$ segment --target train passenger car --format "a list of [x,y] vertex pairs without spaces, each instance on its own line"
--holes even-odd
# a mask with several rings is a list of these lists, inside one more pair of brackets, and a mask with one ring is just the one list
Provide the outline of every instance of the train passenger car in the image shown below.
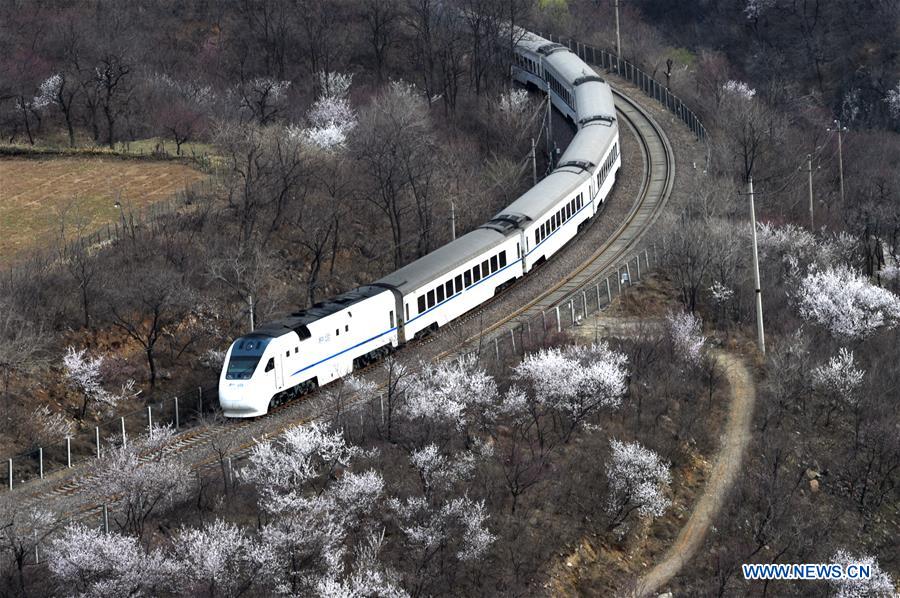
[[270,405],[308,388],[325,384],[352,372],[355,366],[375,357],[398,344],[398,316],[395,310],[393,294],[384,288],[365,286],[258,328],[247,335],[236,340],[228,350],[219,383],[219,401],[226,417],[252,417],[265,414]]
[[395,293],[398,311],[403,307],[403,338],[408,340],[438,328],[483,303],[521,274],[521,249],[517,232],[507,235],[494,228],[479,228],[457,239],[379,280],[372,284],[390,289]]
[[375,282],[262,327],[236,340],[229,348],[219,382],[220,403],[227,417],[251,417],[265,414],[271,404],[308,387],[327,384],[387,350],[444,325],[488,301],[496,293],[560,250],[600,209],[612,187],[621,164],[618,129],[610,86],[566,47],[524,31],[516,48],[512,75],[517,81],[546,90],[553,105],[576,125],[578,131],[553,172],[484,225]]

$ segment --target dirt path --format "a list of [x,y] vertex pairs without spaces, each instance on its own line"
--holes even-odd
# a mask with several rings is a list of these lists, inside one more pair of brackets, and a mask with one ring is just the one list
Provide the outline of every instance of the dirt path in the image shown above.
[[715,464],[703,493],[695,506],[687,523],[681,530],[675,542],[666,553],[661,561],[636,581],[632,596],[648,596],[659,590],[680,571],[682,567],[696,552],[701,545],[710,526],[721,508],[739,470],[741,462],[750,438],[750,425],[755,399],[755,387],[743,358],[717,350],[714,355],[718,365],[724,372],[731,387],[731,401],[722,446],[717,454]]

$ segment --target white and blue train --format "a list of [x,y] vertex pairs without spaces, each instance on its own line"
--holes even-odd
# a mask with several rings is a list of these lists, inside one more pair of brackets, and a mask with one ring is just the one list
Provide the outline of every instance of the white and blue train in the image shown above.
[[324,385],[416,337],[440,327],[479,306],[560,250],[599,209],[610,191],[621,163],[617,122],[612,94],[608,84],[567,48],[530,33],[524,33],[516,46],[512,77],[521,83],[547,91],[554,106],[576,124],[577,132],[554,171],[484,225],[375,282],[263,326],[234,341],[228,350],[219,383],[219,401],[226,417],[260,417],[283,398],[312,387]]

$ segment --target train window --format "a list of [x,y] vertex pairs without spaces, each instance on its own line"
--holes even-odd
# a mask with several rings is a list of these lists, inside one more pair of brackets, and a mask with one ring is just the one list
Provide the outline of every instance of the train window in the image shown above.
[[395,324],[394,323],[394,312],[392,309],[389,313],[389,324],[391,328],[393,328]]
[[408,321],[409,319],[409,305],[407,304],[405,304],[405,320]]
[[286,351],[286,357],[290,357],[290,351],[288,351],[290,350]]
[[340,332],[339,328],[338,330],[337,328],[335,334],[337,336],[339,336]]
[[[520,243],[517,242],[517,247],[516,245],[517,251],[517,258],[520,258],[521,256],[521,252]],[[504,251],[503,256],[501,259],[505,262],[506,258],[505,257],[505,253]]]
[[345,332],[348,332],[349,330],[349,326],[347,325],[345,325]]
[[[506,266],[507,264],[506,252],[505,250],[499,253],[499,264],[501,268]],[[517,251],[518,249],[518,243],[517,245]]]
[[452,279],[445,283],[445,286],[446,294],[448,298],[454,295],[454,286],[453,281]]
[[458,293],[462,291],[463,290],[463,286],[462,275],[457,275],[455,278],[455,291]]
[[498,257],[495,255],[490,258],[490,263],[491,271],[494,272],[498,269]]
[[473,268],[473,281],[477,283],[481,279],[481,275],[480,266],[476,264]]
[[571,206],[570,204],[566,204],[564,211],[564,221],[569,219],[571,216]]
[[417,305],[418,309],[418,313],[423,313],[426,309],[426,299],[424,295],[419,297],[418,298]]
[[434,290],[432,290],[427,292],[427,302],[428,308],[434,307],[435,303],[435,294]]
[[266,365],[265,370],[263,371],[268,372],[274,370],[274,358],[270,358]]
[[489,268],[489,260],[484,260],[481,265],[482,277],[486,277],[492,272]]
[[437,303],[443,302],[445,298],[444,293],[444,287],[443,285],[439,285],[436,290],[436,295]]
[[295,347],[294,352],[296,355],[299,351],[299,347]]
[[464,272],[464,279],[465,287],[467,288],[472,285],[472,274],[471,270],[468,270]]

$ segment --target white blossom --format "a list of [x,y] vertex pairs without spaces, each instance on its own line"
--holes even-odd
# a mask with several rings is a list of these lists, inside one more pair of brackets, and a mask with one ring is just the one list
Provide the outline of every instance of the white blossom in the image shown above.
[[134,380],[128,380],[117,394],[106,390],[101,385],[103,357],[89,358],[86,349],[77,350],[72,346],[68,347],[63,359],[63,363],[69,383],[83,396],[85,401],[84,408],[93,403],[110,407],[114,406],[123,399],[136,397],[140,392],[134,390]]
[[159,551],[146,552],[140,545],[137,538],[112,532],[108,534],[76,524],[66,528],[61,535],[50,543],[47,562],[51,574],[57,579],[64,594],[70,596],[114,598],[158,595],[161,591],[174,590],[172,583],[176,569],[175,565]]
[[578,420],[597,407],[617,408],[626,390],[627,368],[627,357],[622,353],[614,351],[604,342],[588,345],[573,345],[562,348],[543,349],[537,353],[528,355],[515,369],[514,377],[518,380],[528,382],[534,390],[536,400],[543,405],[557,409]]
[[443,455],[437,445],[432,443],[421,449],[413,451],[409,458],[418,471],[427,491],[434,486],[448,487],[457,482],[469,478],[474,471],[478,456],[474,451],[463,451],[453,456]]
[[814,270],[802,279],[797,294],[797,301],[801,316],[826,328],[834,337],[850,339],[864,338],[882,327],[892,328],[900,322],[900,298],[887,290],[872,284],[858,272],[844,265],[822,271]]
[[379,536],[371,532],[358,550],[351,572],[345,579],[341,579],[337,576],[330,575],[323,578],[317,583],[316,592],[320,598],[367,598],[376,596],[380,598],[408,598],[408,593],[401,587],[398,575],[393,571],[387,568],[380,562],[379,555],[384,541],[383,532]]
[[126,445],[108,449],[102,460],[94,467],[90,485],[93,498],[99,503],[106,503],[113,499],[117,500],[117,509],[121,517],[120,523],[121,527],[138,535],[142,535],[144,523],[151,514],[172,506],[185,497],[190,489],[193,477],[188,466],[168,454],[166,449],[171,445],[174,433],[171,427],[155,426],[149,435],[141,438],[129,438]]
[[271,441],[255,444],[250,455],[250,465],[242,470],[241,478],[257,485],[261,495],[261,505],[270,513],[282,513],[287,512],[307,502],[304,492],[304,484],[321,475],[328,473],[337,466],[348,466],[351,458],[359,452],[359,448],[348,444],[340,432],[329,432],[321,423],[293,426],[284,432],[277,444]]
[[54,413],[50,411],[49,407],[45,405],[37,408],[30,414],[26,428],[34,441],[41,444],[50,443],[58,443],[67,437],[71,436],[74,429],[72,421],[67,418],[63,413],[58,412]]
[[321,93],[306,116],[310,126],[302,131],[303,137],[314,146],[326,150],[332,150],[343,146],[349,133],[357,126],[357,117],[347,97],[352,79],[352,74],[331,73],[327,74],[319,72],[319,77]]
[[337,72],[332,72],[326,73],[322,70],[318,74],[319,85],[322,96],[337,98],[346,98],[349,92],[353,77],[354,75]]
[[527,91],[523,89],[514,89],[500,95],[499,108],[501,112],[512,114],[520,114],[525,111],[528,106],[529,97]]
[[59,92],[64,80],[60,73],[55,73],[42,82],[39,87],[39,92],[32,102],[32,106],[37,109],[41,109],[57,102]]
[[236,525],[217,519],[202,528],[183,528],[173,540],[173,553],[182,578],[181,591],[201,583],[211,594],[221,592],[231,594],[240,587],[262,573],[266,573],[273,566],[274,556],[269,547],[250,538]]
[[619,512],[626,506],[635,507],[642,516],[649,517],[657,517],[663,515],[672,502],[665,496],[672,479],[668,464],[662,461],[659,455],[636,442],[620,442],[614,439],[611,442],[612,453],[611,460],[606,469],[610,490],[608,501],[608,512],[613,513]]
[[764,12],[776,5],[776,0],[747,0],[744,10],[747,19],[751,20],[758,19]]
[[435,365],[423,366],[422,370],[408,378],[406,389],[406,401],[401,412],[411,419],[421,418],[430,420],[447,422],[461,429],[465,428],[467,421],[467,410],[488,410],[494,406],[498,393],[496,381],[483,370],[476,368],[474,358],[465,357],[460,359]]
[[854,555],[843,549],[838,549],[832,557],[831,562],[840,564],[845,567],[850,564],[863,565],[870,567],[870,577],[865,579],[841,579],[829,580],[834,590],[834,598],[895,598],[899,595],[889,574],[881,569],[875,557],[868,555]]
[[693,365],[699,365],[702,355],[702,350],[707,339],[702,333],[702,320],[694,313],[683,312],[677,313],[669,312],[666,317],[669,334],[677,354]]
[[862,104],[861,99],[861,93],[859,88],[854,88],[847,91],[843,96],[841,110],[841,121],[848,123],[854,121],[860,113]]
[[864,371],[855,367],[853,352],[841,347],[837,356],[831,358],[827,364],[815,368],[812,372],[812,380],[815,387],[833,393],[849,404],[855,404],[857,399],[856,392],[861,385],[865,375]]
[[761,259],[765,260],[780,257],[784,260],[786,256],[793,256],[806,262],[811,261],[818,248],[815,236],[808,230],[793,224],[788,223],[780,227],[764,223],[759,223],[757,229],[757,241]]
[[466,561],[478,559],[484,554],[496,538],[485,526],[488,515],[483,501],[476,502],[466,497],[455,498],[437,507],[432,506],[426,498],[413,496],[403,501],[391,498],[389,505],[399,518],[399,527],[410,543],[415,547],[427,552],[450,542],[456,542],[459,546],[456,555],[459,560]]
[[250,85],[254,90],[261,91],[265,91],[273,101],[279,101],[283,99],[287,93],[288,89],[290,88],[291,82],[285,80],[281,81],[270,78],[264,77],[252,80]]
[[[216,99],[215,91],[209,85],[201,85],[195,81],[189,81],[177,80],[164,73],[157,73],[150,80],[158,86],[169,90],[184,100],[190,101],[198,106],[205,106],[213,104]],[[283,90],[280,89],[275,92],[280,95]],[[289,86],[289,82],[281,82],[287,84],[284,89]]]
[[306,594],[311,593],[323,579],[337,580],[343,570],[348,532],[360,526],[362,517],[373,510],[384,492],[384,481],[380,473],[373,471],[359,473],[348,471],[352,458],[362,453],[361,449],[347,443],[340,432],[331,432],[319,423],[291,427],[278,442],[269,441],[255,445],[250,456],[250,465],[241,472],[242,479],[256,484],[261,509],[269,514],[270,521],[262,527],[262,538],[276,556],[275,592],[290,594],[299,584]]
[[729,301],[734,295],[734,291],[717,280],[708,288],[714,302],[718,304],[723,304]]
[[891,117],[895,119],[900,119],[900,82],[898,82],[896,86],[888,91],[884,100],[887,104]]
[[750,87],[744,82],[733,80],[728,80],[722,87],[723,91],[745,100],[752,100],[756,93],[756,90]]
[[805,268],[812,266],[823,268],[847,263],[849,257],[855,253],[857,241],[851,236],[844,232],[833,234],[821,233],[817,236],[805,228],[789,223],[779,227],[765,223],[759,223],[757,234],[761,260],[779,259],[788,266],[788,271],[796,273]]

